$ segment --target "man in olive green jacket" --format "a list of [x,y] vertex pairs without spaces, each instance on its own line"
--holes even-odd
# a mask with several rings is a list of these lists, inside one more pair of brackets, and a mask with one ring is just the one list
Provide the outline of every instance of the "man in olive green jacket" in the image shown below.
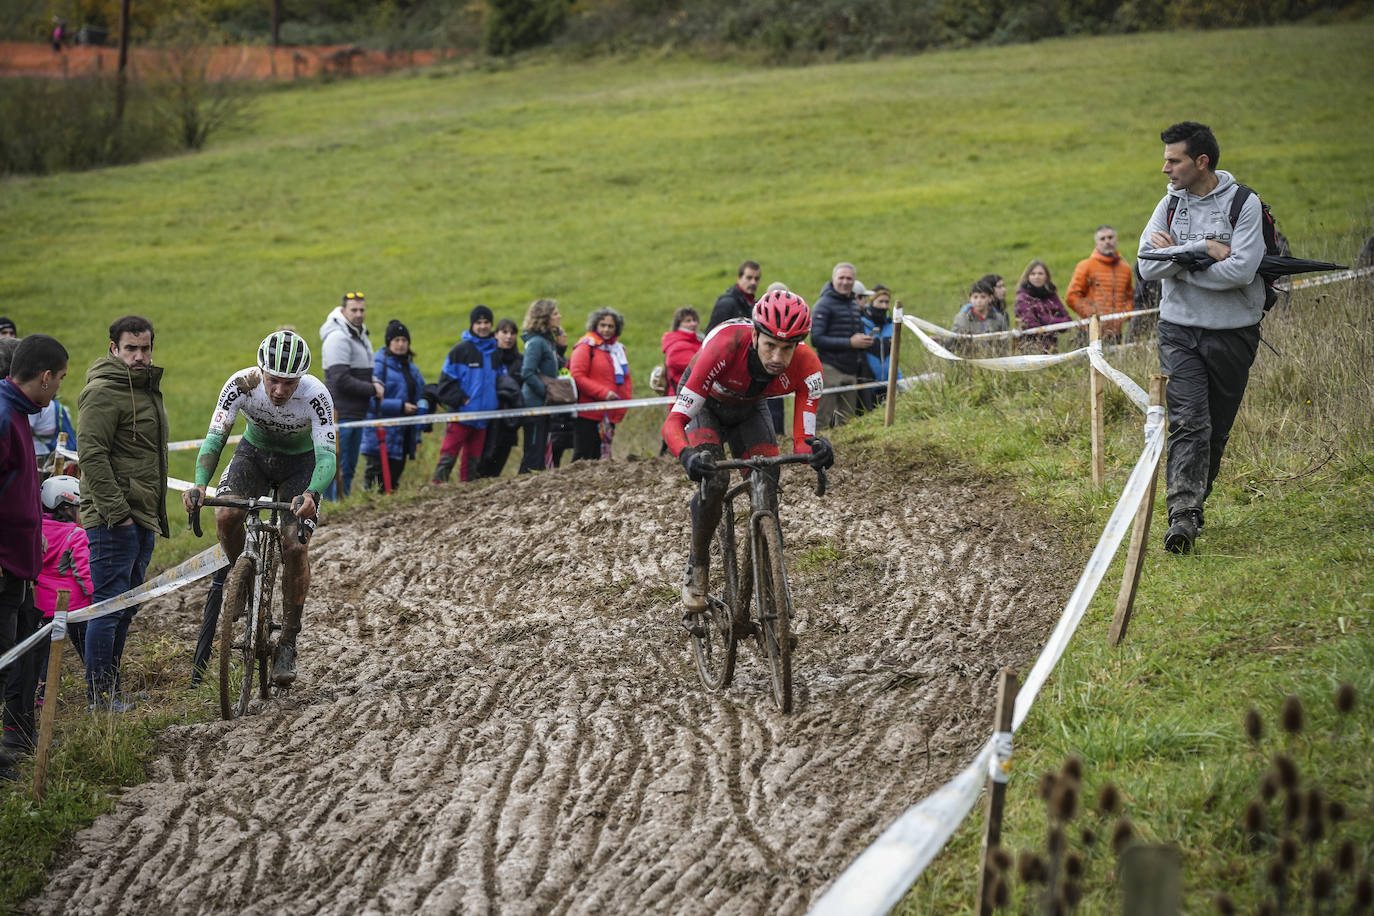
[[[157,535],[170,536],[165,504],[168,426],[160,385],[163,369],[152,365],[153,327],[147,319],[129,314],[110,325],[110,352],[91,366],[77,404],[81,427],[78,437],[79,462],[82,470],[80,512],[90,543],[90,563],[95,602],[114,597],[142,583]],[[121,711],[128,706],[118,695],[120,659],[137,605],[91,620],[84,635],[88,697],[92,704]]]

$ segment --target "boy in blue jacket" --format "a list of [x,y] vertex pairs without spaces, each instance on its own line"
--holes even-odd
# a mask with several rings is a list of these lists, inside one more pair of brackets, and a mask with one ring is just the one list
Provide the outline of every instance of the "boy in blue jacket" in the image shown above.
[[[463,413],[495,410],[497,406],[495,353],[496,341],[492,335],[494,314],[487,306],[479,304],[470,312],[470,328],[449,353],[438,383],[438,398],[449,409]],[[438,484],[447,482],[456,462],[459,466],[459,480],[465,482],[472,478],[473,465],[481,456],[486,434],[487,420],[449,422],[441,448],[441,456],[432,476],[432,482]]]

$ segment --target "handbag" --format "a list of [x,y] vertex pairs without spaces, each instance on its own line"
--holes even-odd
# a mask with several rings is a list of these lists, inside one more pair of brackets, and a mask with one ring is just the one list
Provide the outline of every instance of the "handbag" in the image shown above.
[[578,398],[576,384],[571,376],[559,376],[555,378],[541,375],[541,379],[545,385],[545,404],[550,405],[560,405],[577,403]]

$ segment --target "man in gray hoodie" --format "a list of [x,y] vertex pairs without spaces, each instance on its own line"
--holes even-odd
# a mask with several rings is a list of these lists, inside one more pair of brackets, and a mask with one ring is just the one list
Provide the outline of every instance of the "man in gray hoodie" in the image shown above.
[[[1265,254],[1260,200],[1250,189],[1237,184],[1231,173],[1216,170],[1220,150],[1210,127],[1187,120],[1163,130],[1164,171],[1170,186],[1141,235],[1139,251],[1207,254],[1216,262],[1196,271],[1172,261],[1139,260],[1141,277],[1163,283],[1158,331],[1161,372],[1169,377],[1167,396],[1169,431],[1166,479],[1169,528],[1163,541],[1167,551],[1188,553],[1203,525],[1203,504],[1211,489],[1246,387],[1259,342],[1265,292],[1258,269]],[[1229,213],[1237,194],[1246,195],[1233,227]]]
[[[331,311],[320,328],[325,383],[334,403],[336,422],[365,419],[371,400],[384,397],[384,387],[373,377],[374,355],[365,323],[366,303],[362,292],[349,292],[344,295],[341,306]],[[341,481],[341,493],[336,493],[333,486],[323,495],[330,500],[349,495],[356,469],[363,431],[361,427],[338,429],[338,464]]]

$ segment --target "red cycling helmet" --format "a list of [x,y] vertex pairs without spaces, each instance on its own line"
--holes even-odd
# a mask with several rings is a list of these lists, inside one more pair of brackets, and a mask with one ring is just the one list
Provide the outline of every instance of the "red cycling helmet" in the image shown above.
[[802,298],[786,290],[775,290],[764,295],[753,307],[752,318],[756,329],[783,342],[797,342],[806,337],[811,328],[811,316],[808,306]]

